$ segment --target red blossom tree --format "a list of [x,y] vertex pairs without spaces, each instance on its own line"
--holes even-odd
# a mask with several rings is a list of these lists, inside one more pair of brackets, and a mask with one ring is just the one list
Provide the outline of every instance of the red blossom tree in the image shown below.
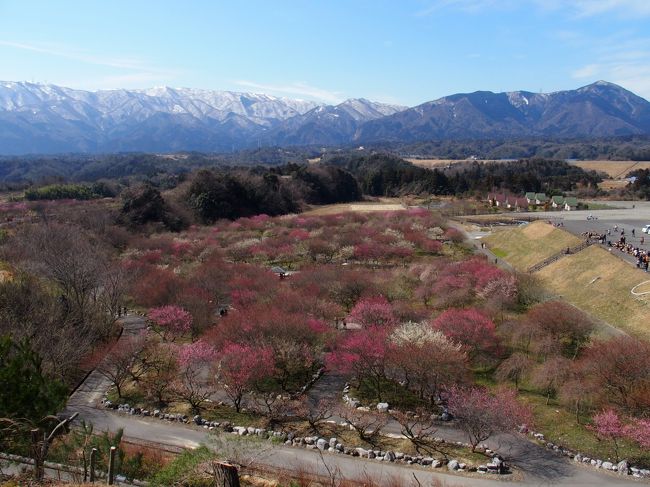
[[482,388],[464,388],[454,387],[449,391],[448,407],[453,416],[457,418],[459,426],[466,432],[473,452],[480,443],[485,441],[495,434],[515,432],[522,425],[530,425],[532,416],[530,410],[517,401],[515,390],[499,389],[493,394]]
[[216,375],[217,381],[223,385],[225,391],[231,400],[237,412],[239,412],[244,394],[254,390],[258,384],[272,377],[275,371],[273,352],[269,347],[262,347],[232,343],[225,346],[220,352],[218,366]]
[[385,369],[388,350],[387,341],[387,332],[385,328],[371,327],[347,334],[328,357],[328,362],[331,367],[341,372],[353,372],[359,384],[366,379],[375,393],[377,399],[381,402],[383,389],[382,385],[386,376]]
[[164,341],[174,341],[178,336],[186,334],[191,331],[192,323],[192,317],[190,313],[178,306],[173,305],[170,305],[152,309],[148,312],[148,318],[159,328],[159,332]]
[[137,275],[137,279],[134,279],[131,293],[134,297],[136,302],[146,307],[159,306],[169,303],[173,298],[180,283],[178,278],[174,273],[164,269],[139,263],[132,263],[127,265],[129,271]]
[[466,309],[448,309],[437,317],[433,322],[433,326],[441,331],[455,342],[463,344],[467,347],[470,357],[475,357],[482,354],[493,354],[497,352],[499,348],[499,340],[496,334],[495,324],[491,320],[478,310],[473,308]]

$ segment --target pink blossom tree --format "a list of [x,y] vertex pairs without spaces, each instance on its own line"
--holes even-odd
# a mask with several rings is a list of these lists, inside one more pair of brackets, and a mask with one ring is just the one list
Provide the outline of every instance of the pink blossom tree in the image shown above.
[[192,317],[190,313],[178,306],[170,305],[151,309],[147,317],[155,324],[158,329],[156,331],[160,334],[164,341],[173,341],[179,336],[190,332],[192,325]]
[[195,342],[181,346],[178,353],[178,361],[181,366],[185,366],[191,364],[197,364],[205,366],[213,362],[217,356],[216,349],[201,339]]
[[625,435],[630,439],[634,441],[644,448],[650,449],[650,420],[646,419],[634,419],[631,424],[627,425],[625,428]]
[[210,377],[210,371],[216,357],[216,353],[215,349],[205,342],[200,339],[199,341],[179,347],[178,352],[179,375],[174,379],[172,386],[172,392],[176,398],[189,404],[194,414],[198,414],[203,404],[210,396],[214,391],[214,384]]
[[352,309],[349,315],[349,321],[357,323],[364,327],[376,326],[383,327],[392,327],[399,324],[392,307],[385,297],[380,296],[361,299]]
[[626,428],[617,413],[612,409],[608,409],[600,412],[593,417],[593,425],[589,425],[588,428],[595,432],[596,435],[600,440],[610,442],[616,463],[619,461],[619,443],[626,435]]
[[239,412],[244,394],[255,389],[258,384],[273,377],[275,370],[273,352],[271,348],[244,344],[230,343],[221,350],[216,374],[217,381],[223,386],[226,393],[231,400],[237,412]]
[[478,445],[496,434],[514,432],[522,425],[530,425],[532,416],[530,410],[517,401],[515,391],[510,389],[499,389],[493,394],[482,388],[469,388],[451,387],[447,401],[449,410],[456,418],[460,427],[464,430],[474,451]]

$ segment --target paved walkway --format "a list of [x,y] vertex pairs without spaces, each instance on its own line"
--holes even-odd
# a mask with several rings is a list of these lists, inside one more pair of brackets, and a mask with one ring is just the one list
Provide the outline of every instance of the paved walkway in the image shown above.
[[448,221],[448,225],[458,230],[464,237],[467,243],[473,246],[477,254],[485,255],[488,259],[489,262],[495,263],[500,267],[508,270],[514,272],[515,270],[509,263],[504,260],[499,258],[490,251],[490,249],[481,245],[481,237],[489,234],[489,232],[468,232],[461,223],[453,221]]

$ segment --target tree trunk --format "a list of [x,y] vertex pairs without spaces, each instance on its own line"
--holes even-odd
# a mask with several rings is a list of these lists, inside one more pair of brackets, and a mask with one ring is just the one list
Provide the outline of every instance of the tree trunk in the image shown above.
[[213,462],[212,466],[215,483],[215,486],[220,487],[240,487],[238,471],[234,465],[218,462]]

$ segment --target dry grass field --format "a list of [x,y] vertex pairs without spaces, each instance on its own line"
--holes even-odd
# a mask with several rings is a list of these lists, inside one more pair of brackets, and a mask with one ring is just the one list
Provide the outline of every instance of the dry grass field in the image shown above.
[[318,206],[302,213],[302,215],[310,216],[323,215],[328,215],[346,212],[362,212],[385,211],[397,211],[406,209],[406,205],[402,203],[399,199],[387,198],[382,198],[378,201],[362,202],[346,203]]
[[648,274],[634,267],[601,247],[592,246],[579,253],[565,257],[539,271],[536,275],[540,277],[548,288],[576,306],[620,329],[632,335],[650,338],[650,295],[643,297],[636,297],[631,294],[631,288],[650,278]]
[[606,173],[613,179],[624,178],[629,171],[636,169],[650,169],[650,161],[610,161],[592,160],[590,161],[578,161],[573,164],[586,170],[593,170]]
[[521,227],[504,229],[482,239],[494,253],[505,260],[518,270],[525,271],[531,266],[568,247],[577,245],[582,241],[568,232],[560,230],[545,222],[537,221]]
[[502,162],[504,161],[486,160],[464,159],[438,159],[433,158],[429,159],[404,159],[415,165],[426,168],[438,168],[450,166],[456,164],[467,162],[479,162],[483,163],[492,162]]
[[438,159],[405,159],[409,162],[417,166],[428,168],[438,168],[463,162],[469,162],[466,160],[460,160]]

